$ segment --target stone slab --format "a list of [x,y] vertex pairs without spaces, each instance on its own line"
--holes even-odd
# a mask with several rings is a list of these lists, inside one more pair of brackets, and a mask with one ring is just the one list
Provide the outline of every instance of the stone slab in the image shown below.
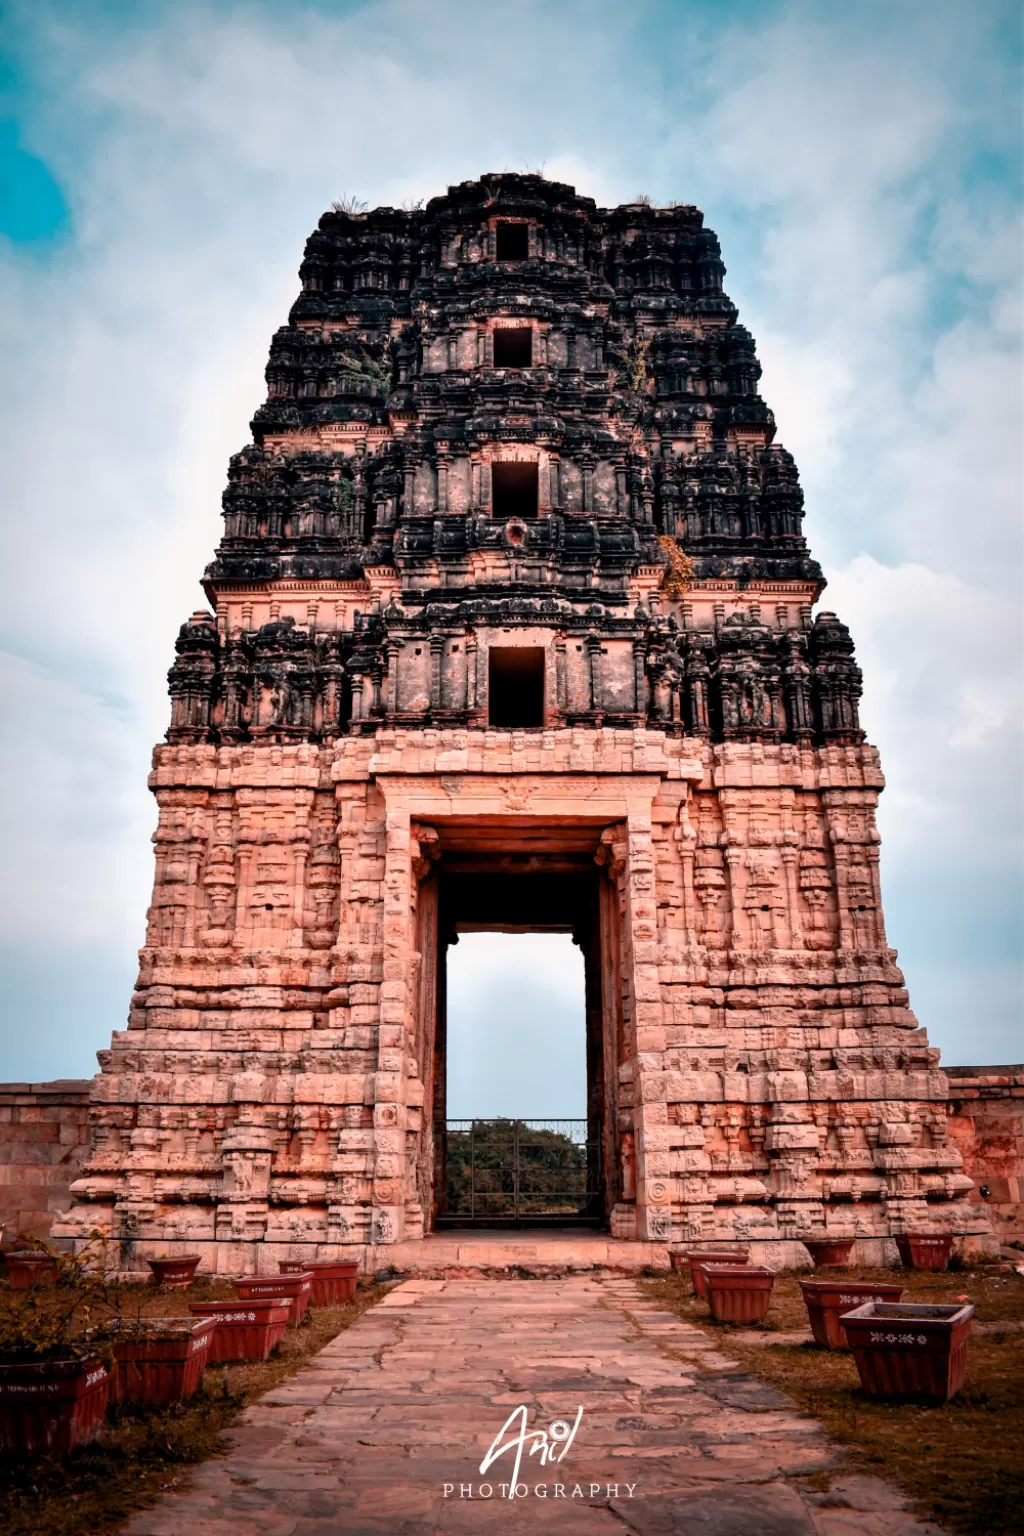
[[[227,1435],[228,1455],[197,1468],[183,1488],[127,1522],[127,1536],[427,1536],[458,1536],[496,1528],[513,1536],[927,1536],[942,1534],[913,1516],[900,1492],[880,1479],[848,1473],[819,1426],[723,1356],[701,1331],[649,1300],[629,1278],[578,1274],[555,1280],[492,1278],[406,1281],[323,1350],[311,1365],[253,1405]],[[517,1413],[530,1435],[546,1432],[548,1441],[527,1442],[516,1481],[519,1497],[508,1497],[514,1448],[480,1471],[489,1449],[506,1443],[500,1432]],[[834,1471],[827,1493],[807,1488],[806,1473]],[[558,1459],[542,1462],[548,1446]]]

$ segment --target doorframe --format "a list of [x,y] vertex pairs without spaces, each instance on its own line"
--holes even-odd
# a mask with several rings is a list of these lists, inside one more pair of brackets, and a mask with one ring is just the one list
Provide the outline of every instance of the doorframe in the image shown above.
[[[666,1229],[664,1216],[645,1218],[645,1125],[638,1074],[637,1028],[654,1015],[649,984],[657,985],[657,966],[637,963],[637,947],[652,947],[657,936],[651,848],[651,807],[662,779],[657,772],[623,775],[463,774],[446,777],[379,773],[374,780],[385,801],[385,845],[381,1022],[375,1083],[372,1185],[375,1227],[392,1231],[395,1239],[429,1230],[434,1202],[424,1200],[444,1171],[434,1166],[436,1009],[444,994],[435,971],[432,1006],[422,943],[421,912],[437,899],[436,865],[445,827],[479,828],[513,837],[533,830],[557,840],[559,830],[593,828],[598,844],[595,862],[607,869],[600,927],[601,961],[614,985],[602,987],[605,1077],[602,1115],[606,1191],[619,1214],[618,1229],[657,1236]],[[663,1180],[656,1198],[671,1198]]]
[[[587,1222],[607,1222],[611,1207],[607,1195],[615,1182],[614,1165],[608,1162],[605,1128],[608,1114],[608,1084],[617,1079],[617,974],[610,971],[602,940],[603,887],[609,877],[595,858],[589,867],[547,872],[542,866],[518,873],[488,867],[486,858],[476,873],[485,880],[571,880],[574,888],[555,890],[553,906],[567,921],[538,921],[534,924],[503,920],[487,905],[488,891],[459,891],[456,882],[474,878],[464,872],[444,870],[443,860],[431,877],[438,885],[437,950],[432,961],[425,952],[424,929],[435,927],[432,916],[422,915],[419,928],[422,977],[418,1015],[422,1019],[429,987],[426,971],[436,969],[431,1101],[433,1112],[434,1168],[430,1226],[453,1214],[444,1210],[447,1110],[447,966],[454,935],[460,931],[517,932],[560,932],[578,945],[584,962],[584,986],[581,1000],[584,1026],[585,1110],[583,1117],[587,1125],[588,1190],[600,1196],[601,1208],[586,1212]],[[481,921],[473,922],[457,915],[466,911],[467,894],[471,905],[475,897]],[[596,852],[605,829],[599,824],[589,828]],[[555,859],[565,855],[555,831],[549,855]],[[615,1017],[616,1025],[610,1033],[606,1027],[606,1017]],[[554,914],[538,903],[537,911],[550,919]],[[518,898],[529,906],[531,892],[525,891]],[[420,1038],[426,1040],[430,1027],[422,1028]],[[508,1118],[480,1116],[480,1120]]]

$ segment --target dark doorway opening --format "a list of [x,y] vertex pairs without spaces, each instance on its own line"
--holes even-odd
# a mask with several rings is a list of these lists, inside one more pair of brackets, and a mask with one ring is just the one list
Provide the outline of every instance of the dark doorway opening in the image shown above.
[[538,466],[536,462],[507,461],[494,461],[491,466],[492,480],[492,504],[493,516],[498,519],[507,520],[516,517],[536,517],[538,510]]
[[544,723],[544,649],[539,647],[492,647],[489,652],[488,724],[509,728],[543,727]]
[[498,327],[493,334],[494,366],[504,368],[526,368],[532,366],[532,339],[533,333],[531,327]]
[[517,261],[529,259],[528,234],[529,225],[523,223],[501,221],[496,224],[496,258],[500,261]]

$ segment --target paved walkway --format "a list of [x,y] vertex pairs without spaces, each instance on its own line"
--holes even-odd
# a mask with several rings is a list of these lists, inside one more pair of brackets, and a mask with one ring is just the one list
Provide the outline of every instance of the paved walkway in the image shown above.
[[[810,1489],[805,1475],[837,1469],[838,1455],[814,1422],[798,1416],[787,1399],[748,1375],[699,1330],[648,1299],[632,1279],[572,1278],[557,1280],[412,1280],[397,1287],[303,1370],[254,1405],[231,1435],[231,1454],[196,1469],[187,1488],[130,1521],[124,1536],[427,1536],[498,1531],[514,1536],[927,1536],[942,1535],[905,1512],[898,1492],[878,1479],[836,1473],[828,1495]],[[554,1457],[544,1461],[545,1441],[526,1441],[513,1499],[514,1445],[481,1474],[480,1463],[519,1404],[528,1411],[527,1435],[544,1430]],[[519,1435],[520,1413],[497,1446]]]

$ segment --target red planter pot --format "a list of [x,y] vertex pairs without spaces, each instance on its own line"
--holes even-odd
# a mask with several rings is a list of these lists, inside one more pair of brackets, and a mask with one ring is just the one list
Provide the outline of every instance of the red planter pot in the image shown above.
[[895,1238],[901,1261],[905,1267],[920,1270],[939,1272],[947,1268],[953,1239],[951,1235],[938,1236],[922,1234],[899,1236]]
[[934,1306],[870,1301],[842,1316],[842,1325],[857,1365],[863,1389],[872,1398],[913,1397],[944,1404],[958,1392],[964,1380],[973,1305]]
[[306,1270],[312,1275],[311,1303],[316,1306],[339,1304],[352,1298],[356,1291],[358,1276],[358,1262],[354,1260],[338,1261],[287,1261],[280,1261],[279,1268],[282,1275],[294,1274]]
[[215,1322],[207,1363],[212,1365],[243,1361],[264,1361],[282,1337],[288,1324],[290,1310],[286,1298],[241,1303],[226,1301],[189,1304],[190,1314]]
[[54,1286],[58,1276],[58,1262],[52,1255],[32,1251],[9,1252],[6,1256],[8,1278],[13,1289],[28,1289],[34,1286]]
[[818,1240],[804,1239],[802,1241],[816,1267],[839,1267],[847,1264],[854,1245],[854,1239],[822,1239]]
[[759,1266],[716,1264],[703,1268],[709,1306],[713,1317],[722,1322],[756,1322],[762,1320],[768,1312],[775,1271]]
[[105,1366],[96,1359],[0,1366],[0,1449],[23,1457],[68,1455],[76,1446],[96,1440],[108,1402],[111,1378]]
[[246,1300],[265,1300],[278,1298],[286,1301],[289,1306],[289,1325],[296,1326],[308,1307],[312,1288],[312,1277],[307,1267],[300,1271],[285,1275],[243,1277],[234,1282],[240,1298]]
[[853,1281],[816,1281],[800,1279],[800,1284],[815,1342],[821,1347],[832,1350],[848,1347],[845,1333],[840,1322],[841,1315],[872,1300],[894,1303],[898,1301],[904,1289],[899,1284]]
[[[678,1267],[689,1267],[695,1295],[703,1299],[708,1298],[703,1276],[700,1266],[725,1264],[731,1266],[746,1264],[749,1254],[749,1247],[741,1246],[731,1250],[707,1248],[689,1250],[680,1255],[682,1262]],[[670,1249],[670,1257],[675,1268],[675,1257]]]
[[215,1318],[153,1319],[147,1327],[146,1337],[122,1340],[114,1345],[115,1366],[111,1387],[110,1401],[117,1403],[130,1399],[166,1406],[191,1396],[199,1387],[208,1359],[217,1324]]
[[175,1258],[151,1259],[146,1260],[151,1269],[154,1285],[170,1288],[186,1288],[191,1284],[200,1260],[200,1255],[186,1255]]

